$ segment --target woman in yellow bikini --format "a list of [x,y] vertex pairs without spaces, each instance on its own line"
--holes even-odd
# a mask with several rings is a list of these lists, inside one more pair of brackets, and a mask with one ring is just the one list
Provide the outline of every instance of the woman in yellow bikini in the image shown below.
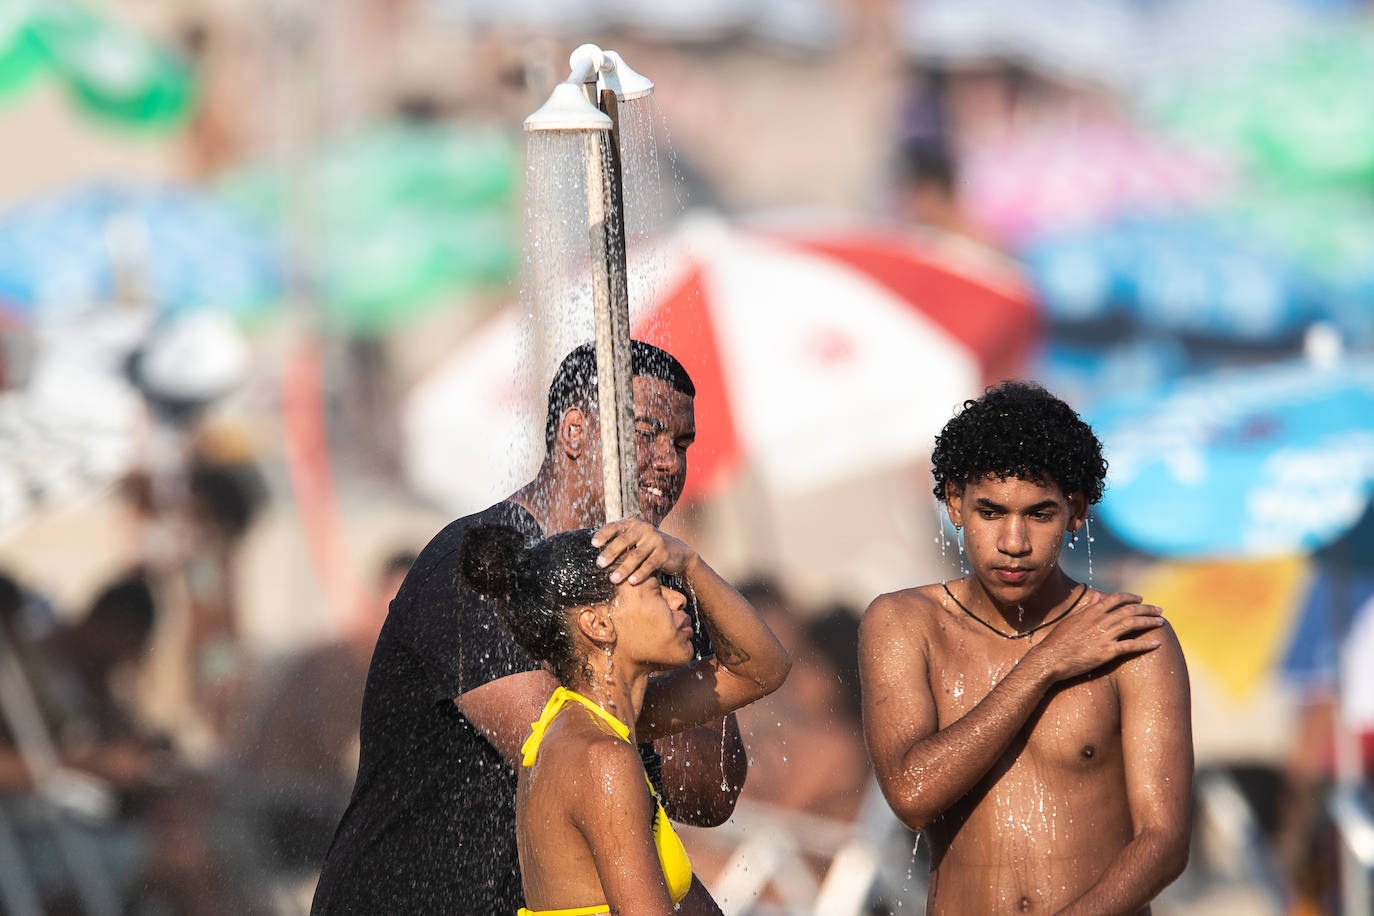
[[459,552],[459,568],[465,584],[492,601],[517,642],[532,657],[546,663],[561,681],[525,743],[517,793],[517,838],[526,905],[518,916],[580,916],[605,913],[668,916],[687,892],[692,878],[690,862],[649,782],[635,744],[636,723],[651,722],[659,734],[679,731],[720,717],[778,688],[787,674],[791,659],[753,609],[686,544],[664,536],[668,557],[659,567],[678,575],[697,596],[717,654],[693,662],[692,629],[683,594],[660,584],[657,576],[615,584],[597,561],[603,547],[590,529],[564,532],[528,545],[515,529],[489,524],[469,531]]

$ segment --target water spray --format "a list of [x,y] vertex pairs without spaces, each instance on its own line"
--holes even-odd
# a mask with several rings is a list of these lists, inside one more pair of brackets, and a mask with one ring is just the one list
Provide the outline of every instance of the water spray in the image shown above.
[[653,92],[653,83],[626,65],[619,54],[585,43],[571,53],[569,78],[556,86],[547,101],[523,122],[526,132],[563,131],[583,133],[589,244],[597,360],[598,410],[600,416],[605,508],[607,521],[638,514],[638,487],[634,435],[634,421],[622,163],[618,102],[646,97]]

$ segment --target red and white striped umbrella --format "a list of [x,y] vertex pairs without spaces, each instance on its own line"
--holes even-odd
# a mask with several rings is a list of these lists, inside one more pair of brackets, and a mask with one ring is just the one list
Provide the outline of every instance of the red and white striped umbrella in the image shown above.
[[[661,260],[667,265],[660,291],[632,309],[634,336],[663,346],[683,361],[696,386],[697,436],[686,495],[705,494],[747,464],[778,494],[802,492],[924,457],[935,435],[963,399],[977,394],[985,383],[1015,372],[1035,333],[1037,318],[1028,290],[1009,262],[969,246],[862,229],[830,227],[807,230],[735,227],[695,220],[670,241]],[[481,506],[533,469],[529,448],[517,449],[524,466],[512,476],[512,441],[530,442],[529,417],[513,411],[520,348],[519,320],[511,314],[493,321],[411,396],[404,420],[411,478],[418,488],[457,510]]]

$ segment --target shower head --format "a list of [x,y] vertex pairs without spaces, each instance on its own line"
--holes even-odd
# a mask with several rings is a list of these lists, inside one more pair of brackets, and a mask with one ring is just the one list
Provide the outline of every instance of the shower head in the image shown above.
[[652,95],[654,88],[653,82],[627,65],[619,54],[611,49],[603,52],[605,63],[601,69],[601,82],[604,88],[614,90],[619,101],[624,101],[642,98]]
[[569,57],[570,74],[567,80],[556,85],[546,103],[526,118],[524,125],[525,131],[570,130],[611,130],[612,120],[589,100],[583,89],[584,84],[595,81],[607,65],[606,57],[600,48],[593,44],[583,44],[575,49]]
[[581,82],[569,80],[556,85],[546,103],[526,118],[524,124],[524,131],[590,130],[609,131],[612,126],[611,118],[589,102],[583,92]]

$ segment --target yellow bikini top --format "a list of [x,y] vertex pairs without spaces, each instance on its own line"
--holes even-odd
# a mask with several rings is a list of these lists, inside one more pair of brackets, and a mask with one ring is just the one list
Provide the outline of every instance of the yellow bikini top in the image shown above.
[[[653,838],[670,896],[675,904],[681,902],[691,885],[692,873],[689,857],[674,830],[646,774],[645,778],[657,806],[653,827]],[[569,700],[579,703],[607,723],[622,740],[629,741],[629,728],[617,718],[583,695],[561,686],[554,691],[538,720],[532,723],[531,733],[522,746],[522,766],[527,767],[534,765],[539,747],[548,728]],[[592,907],[558,910],[533,911],[522,908],[517,916],[581,916],[585,914],[606,913],[610,911],[605,903]]]

